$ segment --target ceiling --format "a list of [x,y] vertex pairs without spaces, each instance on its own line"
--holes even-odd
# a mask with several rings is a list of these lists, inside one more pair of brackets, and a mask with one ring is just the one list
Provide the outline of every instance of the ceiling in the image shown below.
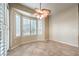
[[[41,7],[44,8],[51,10],[52,13],[57,13],[70,7],[77,5],[76,3],[42,3]],[[40,7],[40,3],[22,3],[22,5],[24,5],[28,7],[33,9],[38,8]]]

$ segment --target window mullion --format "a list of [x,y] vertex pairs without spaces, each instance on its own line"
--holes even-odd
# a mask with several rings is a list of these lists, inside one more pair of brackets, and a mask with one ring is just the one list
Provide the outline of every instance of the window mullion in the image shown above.
[[23,34],[23,16],[21,14],[20,19],[21,22],[20,23],[20,27],[21,31],[20,29],[21,34],[21,38]]
[[36,20],[36,36],[38,36],[38,20]]
[[31,17],[30,19],[30,37],[31,35]]

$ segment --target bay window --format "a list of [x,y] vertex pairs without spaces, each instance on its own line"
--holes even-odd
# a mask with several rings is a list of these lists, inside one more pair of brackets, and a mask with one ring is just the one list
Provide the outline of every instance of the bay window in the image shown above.
[[38,35],[36,34],[41,35],[43,34],[43,21],[41,20],[39,20],[35,18],[31,18],[31,17],[20,14],[19,15],[16,11],[16,36],[21,36],[21,32],[22,34],[22,36],[27,36]]

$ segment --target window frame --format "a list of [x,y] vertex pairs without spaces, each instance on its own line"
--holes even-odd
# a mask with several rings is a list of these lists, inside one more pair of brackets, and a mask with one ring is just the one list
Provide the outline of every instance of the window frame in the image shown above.
[[[29,30],[30,35],[24,35],[23,32],[23,17],[26,18],[28,18],[30,20],[30,18],[26,16],[22,15],[22,24],[21,22],[22,26],[22,36],[30,36],[31,35],[31,32],[30,33],[31,30],[32,29],[30,28],[30,32]],[[30,23],[30,25],[31,28],[31,25]],[[31,23],[30,22],[32,21],[28,22]]]
[[[37,35],[37,20],[36,19],[32,19],[31,20],[30,25],[31,23],[31,30],[30,28],[31,34],[32,35]],[[34,27],[35,33],[32,33],[32,21],[34,20],[35,22],[35,29]]]
[[[43,34],[44,33],[40,34],[38,32],[38,20],[39,20],[41,19],[34,18],[23,14],[19,12],[14,9],[15,15],[16,13],[19,14],[21,19],[19,20],[21,21],[20,24],[20,36],[17,37],[24,36],[32,36],[43,35]],[[30,21],[30,35],[23,35],[23,17],[28,18]],[[36,20],[36,34],[32,35],[34,34],[31,34],[31,20]],[[44,27],[44,25],[41,26]],[[41,31],[43,32],[43,30]],[[44,22],[43,21],[43,23],[44,23]],[[16,34],[16,33],[15,32],[15,34]]]
[[[14,12],[15,14],[14,13],[15,23],[15,35],[16,37],[20,37],[22,35],[21,32],[21,24],[22,22],[21,17],[22,17],[20,13],[16,11]],[[16,14],[20,15],[20,35],[18,36],[16,36]]]

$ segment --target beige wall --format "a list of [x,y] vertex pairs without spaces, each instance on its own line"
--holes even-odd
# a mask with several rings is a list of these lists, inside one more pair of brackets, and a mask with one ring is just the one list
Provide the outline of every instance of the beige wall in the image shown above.
[[60,42],[70,45],[78,47],[78,4],[77,4],[73,6],[64,10],[57,14],[51,16],[50,20],[49,21],[50,30],[49,31],[50,36],[50,40],[54,40]]
[[32,9],[26,6],[22,5],[18,3],[9,3],[9,6],[13,8],[14,8],[25,11],[30,13],[34,13],[35,11]]
[[78,47],[79,45],[79,3],[78,5]]
[[45,40],[48,41],[49,39],[49,16],[45,18]]

